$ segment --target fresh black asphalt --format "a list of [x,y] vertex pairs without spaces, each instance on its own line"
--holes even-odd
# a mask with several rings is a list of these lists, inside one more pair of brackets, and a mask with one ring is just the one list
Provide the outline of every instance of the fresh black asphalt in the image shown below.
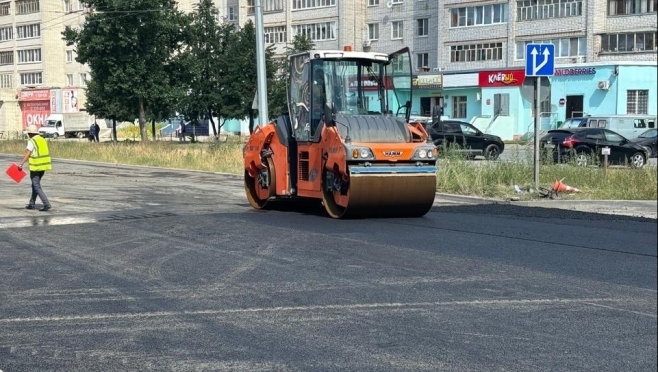
[[0,366],[2,372],[37,371],[653,371],[657,370],[657,309],[656,220],[508,205],[440,203],[425,218],[413,219],[332,220],[319,208],[254,211],[246,203],[240,178],[219,175],[128,167],[101,166],[60,161],[58,168],[42,180],[55,209],[51,212],[23,211],[30,184],[0,183]]

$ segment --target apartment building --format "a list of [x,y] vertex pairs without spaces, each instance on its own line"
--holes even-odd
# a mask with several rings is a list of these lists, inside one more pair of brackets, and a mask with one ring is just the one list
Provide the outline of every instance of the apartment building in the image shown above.
[[523,94],[523,86],[531,84],[532,80],[525,77],[525,46],[529,43],[551,43],[555,45],[556,75],[548,79],[551,85],[544,88],[546,95],[541,103],[540,113],[542,130],[554,127],[567,118],[587,114],[656,114],[656,0],[531,0],[485,1],[452,0],[440,3],[439,12],[441,28],[439,44],[439,67],[444,70],[442,95],[446,103],[446,114],[459,119],[470,121],[483,130],[499,135],[505,139],[512,139],[533,131],[535,111],[531,100]]
[[[533,82],[524,76],[525,45],[529,43],[553,43],[556,47],[556,73],[548,81],[539,114],[545,130],[569,117],[590,114],[656,113],[656,0],[354,0],[262,0],[265,42],[275,45],[280,54],[295,34],[302,33],[310,36],[318,49],[351,46],[355,50],[390,52],[408,46],[412,53],[415,73],[414,84],[413,114],[428,115],[432,107],[442,101],[445,107],[445,115],[472,122],[483,130],[511,139],[533,130],[535,112],[532,103],[523,93],[523,86]],[[240,25],[253,17],[254,0],[223,0],[221,9],[227,20]]]
[[88,72],[87,68],[75,62],[72,47],[67,48],[61,34],[66,25],[78,25],[84,21],[84,9],[77,0],[0,0],[0,132],[18,131],[30,124],[40,125],[50,112],[74,112],[84,107],[84,88]]
[[[437,103],[444,102],[446,115],[473,123],[482,129],[508,139],[527,133],[535,114],[531,101],[524,96],[524,85],[532,81],[524,75],[525,45],[530,42],[553,43],[556,47],[556,74],[548,80],[550,84],[540,110],[543,126],[554,125],[568,117],[586,114],[656,113],[656,9],[658,0],[276,0],[261,0],[264,23],[264,39],[281,57],[295,34],[307,34],[319,49],[341,49],[347,44],[355,50],[392,52],[408,46],[412,52],[415,75],[414,84],[413,114],[426,116]],[[76,0],[0,0],[0,130],[19,127],[42,117],[31,113],[70,107],[62,101],[72,95],[79,96],[78,107],[83,107],[86,69],[73,61],[74,53],[63,44],[60,33],[65,24],[82,23],[84,14]],[[254,20],[254,0],[215,0],[220,19],[242,26],[248,20]],[[179,9],[189,12],[194,10],[199,0],[179,0]],[[51,91],[36,94],[28,87],[45,87]],[[38,103],[20,103],[37,95]],[[55,96],[46,108],[45,97]]]

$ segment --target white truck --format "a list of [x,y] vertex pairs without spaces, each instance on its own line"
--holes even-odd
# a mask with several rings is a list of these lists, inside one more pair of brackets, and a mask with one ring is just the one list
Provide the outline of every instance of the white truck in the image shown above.
[[85,138],[89,136],[89,128],[94,122],[94,117],[85,112],[76,112],[74,113],[62,113],[50,114],[46,119],[44,123],[39,130],[40,134],[45,137],[56,138],[62,136],[66,138],[76,137],[81,138]]

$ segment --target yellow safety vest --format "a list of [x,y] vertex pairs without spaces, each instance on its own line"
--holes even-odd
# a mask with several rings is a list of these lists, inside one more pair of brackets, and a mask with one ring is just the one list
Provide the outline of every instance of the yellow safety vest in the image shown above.
[[51,162],[51,158],[49,152],[48,145],[45,139],[42,136],[38,135],[28,139],[33,143],[34,149],[29,158],[29,167],[30,171],[47,171],[52,169]]

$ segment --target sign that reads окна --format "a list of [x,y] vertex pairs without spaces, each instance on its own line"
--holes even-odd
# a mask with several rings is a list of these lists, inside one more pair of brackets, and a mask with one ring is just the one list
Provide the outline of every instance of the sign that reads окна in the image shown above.
[[586,75],[592,75],[596,74],[596,68],[592,67],[587,67],[583,68],[556,68],[555,71],[554,76],[565,76]]

